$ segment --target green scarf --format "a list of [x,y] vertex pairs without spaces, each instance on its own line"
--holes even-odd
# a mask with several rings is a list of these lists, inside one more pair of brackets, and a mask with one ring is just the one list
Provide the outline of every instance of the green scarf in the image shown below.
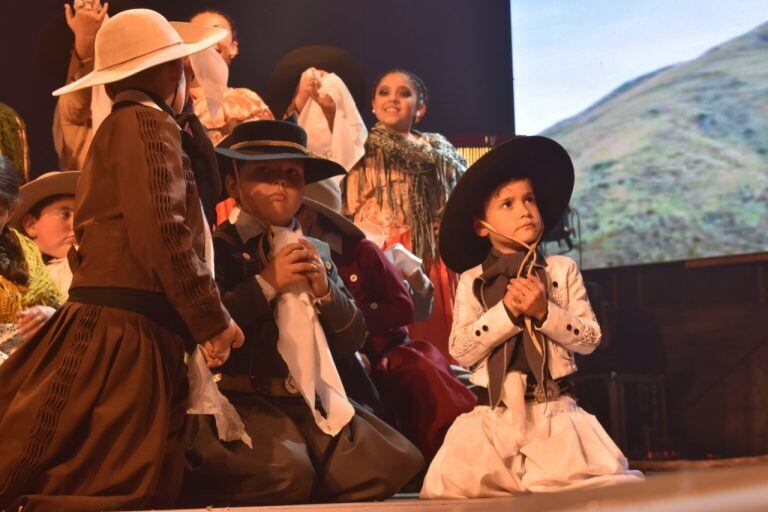
[[10,160],[17,172],[22,183],[26,182],[28,178],[28,166],[26,142],[24,136],[26,128],[24,123],[18,114],[6,104],[0,103],[0,155],[4,155]]
[[[378,122],[371,130],[365,145],[366,157],[382,157],[384,169],[373,169],[376,194],[376,199],[380,207],[386,203],[390,209],[401,212],[406,219],[410,218],[412,251],[424,261],[427,268],[437,257],[437,243],[433,229],[433,223],[441,214],[448,197],[467,166],[466,160],[445,137],[436,133],[413,132],[427,141],[426,145],[414,143]],[[402,197],[389,186],[394,169],[405,175],[408,185],[408,197]],[[367,179],[365,166],[360,166],[359,191],[361,195]]]

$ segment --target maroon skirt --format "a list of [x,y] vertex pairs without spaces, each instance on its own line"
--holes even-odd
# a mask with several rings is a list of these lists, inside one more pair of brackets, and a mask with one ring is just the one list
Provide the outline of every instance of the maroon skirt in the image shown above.
[[448,361],[434,345],[425,341],[408,341],[389,350],[373,365],[371,377],[380,393],[382,402],[394,417],[395,427],[419,448],[426,460],[430,461],[441,446],[448,429],[456,417],[473,409],[477,400],[475,394],[453,375]]
[[3,446],[0,461],[0,509],[75,511],[172,506],[177,496],[183,473],[184,450],[187,438],[186,415],[187,382],[183,343],[180,337],[144,316],[119,309],[69,302],[63,306],[35,337],[17,350],[0,369],[0,442]]

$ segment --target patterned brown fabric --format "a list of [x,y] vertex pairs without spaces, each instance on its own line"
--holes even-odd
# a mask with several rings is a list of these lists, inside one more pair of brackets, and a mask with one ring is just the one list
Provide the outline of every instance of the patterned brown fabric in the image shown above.
[[[0,464],[0,510],[86,511],[170,507],[176,500],[181,484],[187,435],[186,399],[188,395],[183,338],[147,317],[124,309],[68,301],[32,340],[21,346],[0,368],[0,436],[4,445]],[[73,291],[82,287],[107,287],[156,292],[166,297],[196,340],[204,340],[224,330],[230,319],[204,260],[204,221],[194,176],[181,150],[179,129],[168,113],[132,103],[113,112],[104,122],[95,139],[78,185],[75,209],[75,233],[80,249],[69,254],[73,268]]]

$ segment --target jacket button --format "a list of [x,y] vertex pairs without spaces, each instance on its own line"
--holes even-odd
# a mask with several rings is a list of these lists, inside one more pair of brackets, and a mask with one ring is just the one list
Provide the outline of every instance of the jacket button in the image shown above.
[[573,330],[574,335],[579,335],[580,332],[578,328],[577,328]]
[[571,324],[567,324],[566,327],[567,330],[570,331],[572,330],[572,326]]
[[379,307],[378,303],[374,302],[373,301],[370,305],[370,309],[375,310],[377,310]]
[[489,329],[487,325],[483,325],[482,328],[482,329],[484,332],[488,332]]
[[555,281],[553,281],[552,284],[553,287],[556,288],[558,287],[558,283]]
[[355,274],[351,274],[349,280],[350,278],[350,282],[355,283],[358,281],[358,276]]
[[249,260],[251,259],[251,255],[247,252],[243,252],[242,255],[242,256],[245,260]]
[[329,272],[332,268],[332,263],[330,261],[326,261],[325,263],[325,267]]
[[480,330],[476,330],[475,332],[476,336],[480,336],[481,335],[481,331]]

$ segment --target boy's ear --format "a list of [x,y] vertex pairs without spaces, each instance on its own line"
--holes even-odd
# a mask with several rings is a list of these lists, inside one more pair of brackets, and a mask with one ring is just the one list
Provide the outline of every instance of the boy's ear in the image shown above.
[[239,205],[240,202],[239,193],[236,181],[231,174],[226,176],[225,183],[226,189],[230,197],[234,199]]
[[29,238],[34,239],[37,237],[36,225],[38,219],[30,214],[26,214],[22,220],[22,226],[25,233]]
[[489,230],[482,224],[478,218],[474,218],[473,223],[474,230],[477,235],[481,237],[488,237],[489,233]]

